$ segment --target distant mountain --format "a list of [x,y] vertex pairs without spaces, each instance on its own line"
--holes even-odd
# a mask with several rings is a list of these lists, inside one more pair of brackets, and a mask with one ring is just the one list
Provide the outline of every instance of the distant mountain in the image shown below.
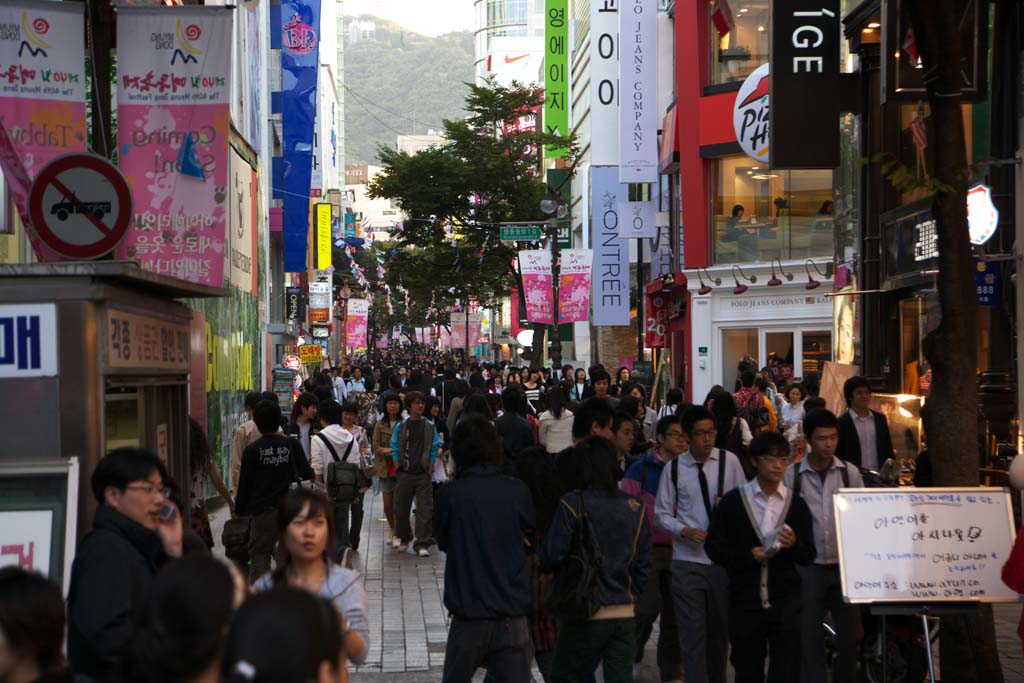
[[464,116],[463,105],[467,91],[465,84],[474,80],[474,50],[472,33],[468,31],[450,33],[433,38],[414,33],[390,21],[372,16],[360,16],[345,22],[348,29],[351,21],[374,23],[372,35],[366,31],[355,41],[350,40],[352,31],[346,30],[344,64],[345,83],[350,90],[345,93],[346,163],[377,163],[377,145],[395,146],[398,132],[426,134],[431,129],[440,132],[443,119],[456,119]]

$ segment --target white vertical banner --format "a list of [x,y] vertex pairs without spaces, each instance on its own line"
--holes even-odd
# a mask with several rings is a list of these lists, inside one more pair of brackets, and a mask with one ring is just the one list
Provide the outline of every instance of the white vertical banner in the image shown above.
[[630,311],[629,252],[628,243],[619,236],[619,200],[628,197],[626,187],[619,182],[619,169],[615,167],[591,167],[592,183],[592,244],[594,253],[592,277],[592,293],[593,325],[598,326],[621,326],[630,324]]
[[653,183],[658,181],[658,146],[657,141],[658,119],[657,94],[657,0],[620,0],[620,37],[622,48],[619,66],[621,95],[619,112],[620,178],[621,183]]
[[[672,259],[671,240],[670,235],[671,229],[669,225],[658,225],[659,238],[650,240],[651,260],[651,273],[652,279],[657,278],[672,273]],[[659,214],[659,216],[664,215],[668,214]]]
[[619,23],[618,5],[624,0],[591,0],[590,7],[591,14],[590,75],[591,163],[595,166],[616,166],[619,162]]
[[658,233],[656,223],[657,207],[654,201],[640,202],[632,202],[621,200],[618,203],[619,227],[618,232],[620,237],[627,239],[634,239],[638,238],[655,239]]

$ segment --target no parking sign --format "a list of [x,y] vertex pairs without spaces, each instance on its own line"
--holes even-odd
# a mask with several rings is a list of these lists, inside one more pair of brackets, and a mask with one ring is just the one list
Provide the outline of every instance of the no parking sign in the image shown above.
[[28,209],[33,227],[41,240],[49,247],[62,256],[78,260],[94,259],[108,253],[118,245],[127,233],[132,218],[132,199],[129,187],[120,171],[106,159],[97,155],[76,153],[58,157],[44,167],[33,182],[29,193]]

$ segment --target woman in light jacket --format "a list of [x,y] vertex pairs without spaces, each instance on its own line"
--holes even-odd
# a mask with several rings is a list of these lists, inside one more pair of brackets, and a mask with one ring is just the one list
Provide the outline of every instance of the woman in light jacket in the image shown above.
[[558,453],[572,446],[572,435],[573,413],[564,407],[565,398],[560,387],[553,387],[547,391],[545,395],[548,407],[539,417],[539,443],[544,446],[548,453]]

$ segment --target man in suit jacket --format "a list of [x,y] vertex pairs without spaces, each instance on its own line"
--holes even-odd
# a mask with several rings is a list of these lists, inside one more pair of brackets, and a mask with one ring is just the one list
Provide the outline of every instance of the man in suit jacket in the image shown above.
[[839,418],[839,441],[836,454],[840,459],[877,472],[888,458],[893,456],[893,446],[886,417],[882,414],[869,408],[872,391],[867,378],[856,376],[847,380],[844,385],[844,397],[850,410]]

